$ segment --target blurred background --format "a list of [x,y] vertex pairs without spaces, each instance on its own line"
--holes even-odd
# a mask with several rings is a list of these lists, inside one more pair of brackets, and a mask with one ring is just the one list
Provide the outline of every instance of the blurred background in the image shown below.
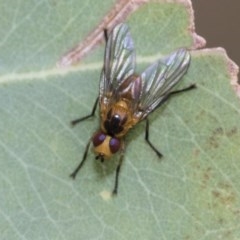
[[195,15],[195,25],[197,34],[205,38],[207,42],[207,47],[218,47],[220,46],[226,49],[229,57],[236,63],[240,66],[240,0],[192,0],[193,7]]

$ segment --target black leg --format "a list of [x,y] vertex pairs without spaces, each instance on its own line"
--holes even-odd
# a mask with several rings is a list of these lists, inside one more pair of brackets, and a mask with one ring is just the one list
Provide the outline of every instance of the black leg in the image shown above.
[[194,84],[191,84],[191,85],[183,89],[178,90],[170,92],[169,95],[173,95],[179,93],[191,90],[195,89],[198,87]]
[[121,153],[118,165],[116,170],[115,181],[114,188],[112,192],[112,195],[117,195],[118,190],[119,176],[121,168],[121,167],[123,160],[125,152],[125,148],[124,143],[122,146]]
[[105,41],[107,44],[108,38],[108,33],[107,29],[104,29],[104,35]]
[[74,126],[80,122],[94,116],[95,114],[95,110],[96,112],[97,105],[99,98],[97,98],[94,104],[91,114],[88,115],[78,119],[76,119],[72,121],[71,120],[71,125]]
[[162,100],[158,105],[159,108],[164,102],[165,102],[173,95],[184,92],[192,90],[197,88],[195,84],[194,84],[190,85],[190,86],[183,89],[177,90],[170,92],[166,95],[165,96]]
[[149,137],[149,121],[146,117],[145,121],[146,120],[145,136],[145,139],[148,144],[151,148],[157,155],[160,159],[163,155],[154,147],[154,145],[150,142]]
[[71,173],[70,178],[71,176],[74,180],[76,176],[79,171],[83,165],[85,161],[87,158],[88,151],[91,143],[92,138],[91,137],[87,144],[85,150],[82,161],[80,163],[75,170]]
[[[194,84],[190,85],[189,87],[182,89],[170,92],[165,96],[159,104],[158,107],[159,107],[165,102],[173,95],[187,91],[192,90],[196,88],[196,85]],[[148,144],[157,155],[160,159],[163,156],[155,147],[150,141],[149,138],[149,121],[146,117],[145,121],[146,120],[145,137],[145,139]]]

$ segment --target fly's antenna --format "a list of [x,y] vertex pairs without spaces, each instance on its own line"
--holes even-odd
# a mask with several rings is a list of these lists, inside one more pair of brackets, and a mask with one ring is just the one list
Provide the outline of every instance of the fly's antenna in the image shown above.
[[95,157],[96,160],[100,159],[100,160],[103,164],[104,160],[104,155],[102,154],[100,154]]

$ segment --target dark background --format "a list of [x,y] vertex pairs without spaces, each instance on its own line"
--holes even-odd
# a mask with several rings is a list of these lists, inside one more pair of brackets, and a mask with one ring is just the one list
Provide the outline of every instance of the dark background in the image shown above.
[[192,0],[195,18],[195,25],[197,34],[203,37],[207,42],[207,47],[218,47],[220,46],[226,49],[228,56],[240,67],[240,0]]

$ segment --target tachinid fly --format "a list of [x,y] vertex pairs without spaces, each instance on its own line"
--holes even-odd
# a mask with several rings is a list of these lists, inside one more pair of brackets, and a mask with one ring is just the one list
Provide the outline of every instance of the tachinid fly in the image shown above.
[[104,64],[100,79],[99,95],[90,114],[84,117],[75,120],[71,122],[74,125],[82,121],[94,116],[98,101],[100,110],[100,129],[90,139],[87,144],[82,160],[71,176],[74,178],[83,165],[86,159],[90,145],[92,142],[96,155],[96,159],[103,161],[109,158],[115,153],[120,152],[119,162],[116,171],[115,182],[113,194],[117,194],[119,174],[125,151],[124,137],[130,129],[142,120],[146,120],[145,139],[148,144],[160,159],[162,155],[149,140],[149,123],[147,118],[149,114],[159,107],[172,96],[181,92],[187,91],[195,88],[194,84],[186,88],[179,90],[171,91],[174,86],[178,83],[186,72],[190,63],[190,54],[185,48],[179,49],[168,56],[159,60],[147,68],[144,72],[139,75],[135,74],[135,53],[133,41],[130,34],[127,24],[119,24],[114,28],[110,34],[105,31],[106,45],[105,51]]

